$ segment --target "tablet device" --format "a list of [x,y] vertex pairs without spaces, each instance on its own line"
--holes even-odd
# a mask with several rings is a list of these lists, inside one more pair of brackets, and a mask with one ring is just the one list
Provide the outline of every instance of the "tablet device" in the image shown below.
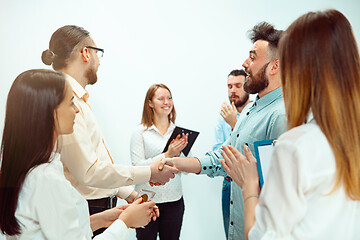
[[271,159],[272,154],[276,141],[276,139],[271,139],[269,140],[258,141],[254,142],[254,145],[255,155],[257,162],[257,166],[259,178],[260,188],[262,189],[264,183],[264,179],[266,179],[267,174],[269,170]]
[[182,136],[182,133],[187,134],[188,132],[188,143],[186,147],[182,150],[183,154],[186,156],[188,155],[190,150],[199,134],[199,132],[191,130],[176,126],[165,147],[163,151],[163,153],[167,151],[170,144],[172,140],[176,138],[179,134]]

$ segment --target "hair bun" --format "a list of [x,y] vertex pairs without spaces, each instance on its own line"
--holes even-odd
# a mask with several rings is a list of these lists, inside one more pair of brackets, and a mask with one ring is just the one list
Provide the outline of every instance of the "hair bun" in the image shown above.
[[44,64],[49,65],[51,65],[52,64],[55,57],[55,54],[51,51],[48,49],[44,51],[43,52],[41,58]]

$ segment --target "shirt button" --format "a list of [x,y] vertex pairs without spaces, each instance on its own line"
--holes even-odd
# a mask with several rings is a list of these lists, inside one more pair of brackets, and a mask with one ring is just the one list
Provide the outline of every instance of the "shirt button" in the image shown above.
[[247,114],[248,116],[250,112],[247,112]]
[[256,106],[257,104],[255,101],[254,105]]
[[233,201],[230,201],[230,204],[233,204]]
[[203,167],[203,171],[204,170],[208,169],[205,167],[207,166]]
[[233,225],[234,224],[232,220],[230,224]]
[[212,166],[209,166],[209,169],[212,169]]
[[239,134],[237,134],[237,138],[239,138]]

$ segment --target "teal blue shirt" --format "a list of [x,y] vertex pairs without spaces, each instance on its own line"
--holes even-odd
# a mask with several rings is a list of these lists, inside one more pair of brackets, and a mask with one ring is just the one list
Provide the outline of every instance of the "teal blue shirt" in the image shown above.
[[[286,131],[285,108],[281,88],[279,88],[261,97],[263,98],[258,98],[253,102],[249,103],[243,110],[240,115],[232,133],[229,138],[225,141],[223,145],[231,145],[238,149],[244,155],[244,144],[247,143],[254,156],[254,147],[253,143],[256,141],[277,138]],[[241,190],[234,182],[231,182],[230,213],[230,222],[229,227],[228,240],[234,240],[245,239],[244,230],[244,217],[243,200]],[[204,157],[199,158],[202,168],[201,174],[206,174],[210,177],[221,176],[227,176],[226,172],[222,167],[219,161],[222,157],[219,150],[207,152]]]

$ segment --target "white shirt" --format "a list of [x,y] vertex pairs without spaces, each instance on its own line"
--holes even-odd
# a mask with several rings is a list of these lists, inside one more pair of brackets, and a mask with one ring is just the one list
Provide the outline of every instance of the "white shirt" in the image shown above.
[[[92,235],[92,231],[90,225],[90,221],[87,202],[76,190],[65,177],[63,173],[63,166],[60,160],[60,154],[53,154],[49,163],[42,164],[32,169],[26,177],[18,198],[18,204],[15,215],[20,223],[22,235],[14,236],[7,236],[7,238],[12,240],[19,239],[23,240],[28,239],[33,239],[40,240],[45,239],[90,240]],[[103,234],[96,237],[95,240],[106,239],[129,239],[129,234],[126,225],[120,220],[116,220]]]
[[61,159],[65,165],[64,170],[65,176],[80,193],[87,199],[97,199],[117,195],[123,198],[127,198],[134,189],[131,187],[121,187],[150,181],[151,172],[150,167],[136,167],[113,164],[111,159],[109,150],[106,146],[100,128],[90,107],[87,103],[89,96],[83,87],[74,79],[70,76],[66,74],[66,79],[70,84],[74,93],[74,102],[80,112],[76,115],[73,134],[66,135],[62,135],[59,140],[61,148]]
[[[146,127],[141,124],[134,131],[132,135],[130,148],[132,164],[135,166],[141,166],[148,165],[158,158],[164,158],[166,154],[162,153],[165,147],[167,142],[175,128],[174,123],[170,122],[170,125],[166,133],[163,136],[158,129],[153,125],[146,130]],[[135,190],[138,191],[142,189],[150,190],[156,193],[153,199],[156,203],[172,202],[179,200],[182,196],[181,173],[175,175],[175,178],[170,180],[169,182],[164,185],[151,187],[149,183],[140,184],[136,185]]]
[[360,238],[360,201],[353,201],[346,197],[343,185],[333,193],[329,195],[334,185],[336,173],[336,164],[333,152],[326,138],[314,120],[309,123],[288,131],[279,138],[274,149],[270,169],[260,196],[259,202],[255,210],[256,222],[249,234],[249,239],[296,239],[337,240],[341,239],[350,240]]

